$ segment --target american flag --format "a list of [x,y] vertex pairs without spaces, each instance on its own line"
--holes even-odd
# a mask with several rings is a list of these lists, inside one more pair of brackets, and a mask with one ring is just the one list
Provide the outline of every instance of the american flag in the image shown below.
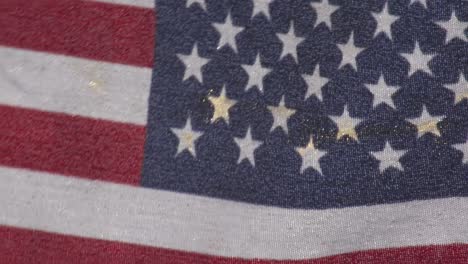
[[433,263],[468,263],[468,2],[464,0],[155,0],[42,0],[0,0],[0,263]]

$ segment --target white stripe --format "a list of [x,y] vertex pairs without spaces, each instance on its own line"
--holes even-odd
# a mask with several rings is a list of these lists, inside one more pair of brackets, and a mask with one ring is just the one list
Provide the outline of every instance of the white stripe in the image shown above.
[[468,243],[468,198],[452,198],[387,205],[324,210],[300,210],[265,207],[196,196],[61,176],[18,169],[0,168],[0,224],[72,235],[190,251],[217,255],[250,258],[295,259],[311,258],[368,249],[455,243]]
[[89,0],[87,1],[92,1],[108,3],[124,5],[134,6],[146,8],[154,8],[155,6],[155,0]]
[[5,104],[56,112],[62,112],[71,114],[138,124],[146,124],[146,119],[151,77],[151,69],[97,61],[39,52],[5,47],[0,47],[0,104]]

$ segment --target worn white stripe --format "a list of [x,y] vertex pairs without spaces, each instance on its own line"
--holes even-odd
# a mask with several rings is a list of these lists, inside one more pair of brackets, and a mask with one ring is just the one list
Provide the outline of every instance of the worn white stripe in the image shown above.
[[146,124],[146,119],[151,77],[151,69],[84,59],[27,50],[4,47],[0,47],[0,104],[5,104],[55,112],[62,112],[71,114],[138,124]]
[[468,198],[452,198],[375,206],[324,210],[304,210],[273,208],[169,192],[61,176],[18,169],[0,168],[0,224],[92,238],[111,240],[218,255],[249,258],[304,259],[368,249],[455,243],[468,243]]
[[101,2],[115,4],[125,5],[141,7],[146,8],[154,8],[155,6],[155,0],[89,0],[87,1]]

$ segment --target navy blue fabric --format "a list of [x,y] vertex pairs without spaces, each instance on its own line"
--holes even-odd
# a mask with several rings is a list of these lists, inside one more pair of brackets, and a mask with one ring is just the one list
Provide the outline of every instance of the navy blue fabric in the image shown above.
[[[468,3],[460,0],[428,0],[428,10],[419,3],[408,6],[409,0],[389,0],[389,12],[400,17],[392,27],[393,41],[382,33],[373,38],[376,25],[371,13],[381,11],[385,0],[330,0],[340,8],[331,17],[333,27],[331,31],[323,24],[315,25],[316,15],[307,0],[276,0],[270,5],[271,21],[262,15],[252,16],[252,0],[207,0],[207,13],[196,4],[186,9],[186,0],[157,0],[157,28],[155,64],[150,98],[144,166],[141,185],[147,187],[258,204],[294,208],[327,208],[365,205],[454,196],[468,196],[468,165],[462,163],[462,154],[450,145],[466,142],[468,133],[468,99],[455,104],[454,94],[443,85],[456,82],[462,73],[468,79],[468,42],[456,38],[445,44],[445,31],[432,21],[448,20],[453,9],[461,21],[468,21]],[[194,77],[182,82],[185,67],[175,54],[189,54],[196,42],[201,56],[211,60],[203,70],[204,81],[201,85]],[[310,134],[316,135],[316,146],[328,152],[321,160],[322,175],[311,168],[300,174],[301,158],[294,148],[307,145]],[[372,106],[372,95],[364,84],[377,82],[382,71],[388,84],[401,87],[394,97],[395,110],[386,105]],[[230,9],[234,24],[246,28],[237,38],[238,55],[227,45],[217,51],[219,35],[211,23],[223,23]],[[225,84],[228,97],[239,102],[231,108],[229,125],[225,121],[209,122],[214,109],[206,99],[211,89],[217,95]],[[432,75],[419,71],[408,78],[408,63],[399,53],[413,51],[417,39],[423,52],[438,52],[430,64]],[[204,133],[196,143],[196,159],[187,150],[176,156],[178,140],[169,128],[182,128],[190,115],[193,129]],[[424,104],[432,115],[447,115],[439,125],[441,137],[428,133],[417,139],[417,128],[405,119],[419,116]],[[255,89],[246,90],[248,76],[240,65],[253,63],[259,51],[264,66],[274,70],[264,79],[264,94]],[[358,142],[347,136],[336,140],[337,127],[328,116],[342,114],[346,104],[351,115],[362,118],[363,122],[357,127]],[[408,150],[401,160],[403,171],[392,168],[380,173],[378,160],[371,155],[372,151],[382,150],[387,140],[394,148]],[[282,45],[275,33],[286,33],[294,20],[297,35],[307,39],[298,46],[299,62],[298,66],[290,55],[280,59]],[[256,163],[254,167],[246,160],[238,164],[239,150],[233,138],[244,137],[248,127],[252,129],[253,138],[265,142],[255,151]],[[284,94],[287,106],[298,110],[289,120],[289,134],[278,128],[270,132],[273,119],[266,106],[277,105]],[[300,75],[313,72],[319,62],[323,76],[331,79],[323,89],[323,103],[314,96],[304,99],[307,87]],[[348,65],[338,69],[342,56],[336,43],[346,43],[353,30],[356,46],[366,48],[357,58],[357,72]]]

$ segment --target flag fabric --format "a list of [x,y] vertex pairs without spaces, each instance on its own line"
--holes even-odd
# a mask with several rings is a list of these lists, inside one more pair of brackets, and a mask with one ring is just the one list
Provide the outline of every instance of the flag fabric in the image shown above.
[[468,263],[468,1],[460,0],[160,0],[28,0],[0,0],[0,263],[435,263]]

